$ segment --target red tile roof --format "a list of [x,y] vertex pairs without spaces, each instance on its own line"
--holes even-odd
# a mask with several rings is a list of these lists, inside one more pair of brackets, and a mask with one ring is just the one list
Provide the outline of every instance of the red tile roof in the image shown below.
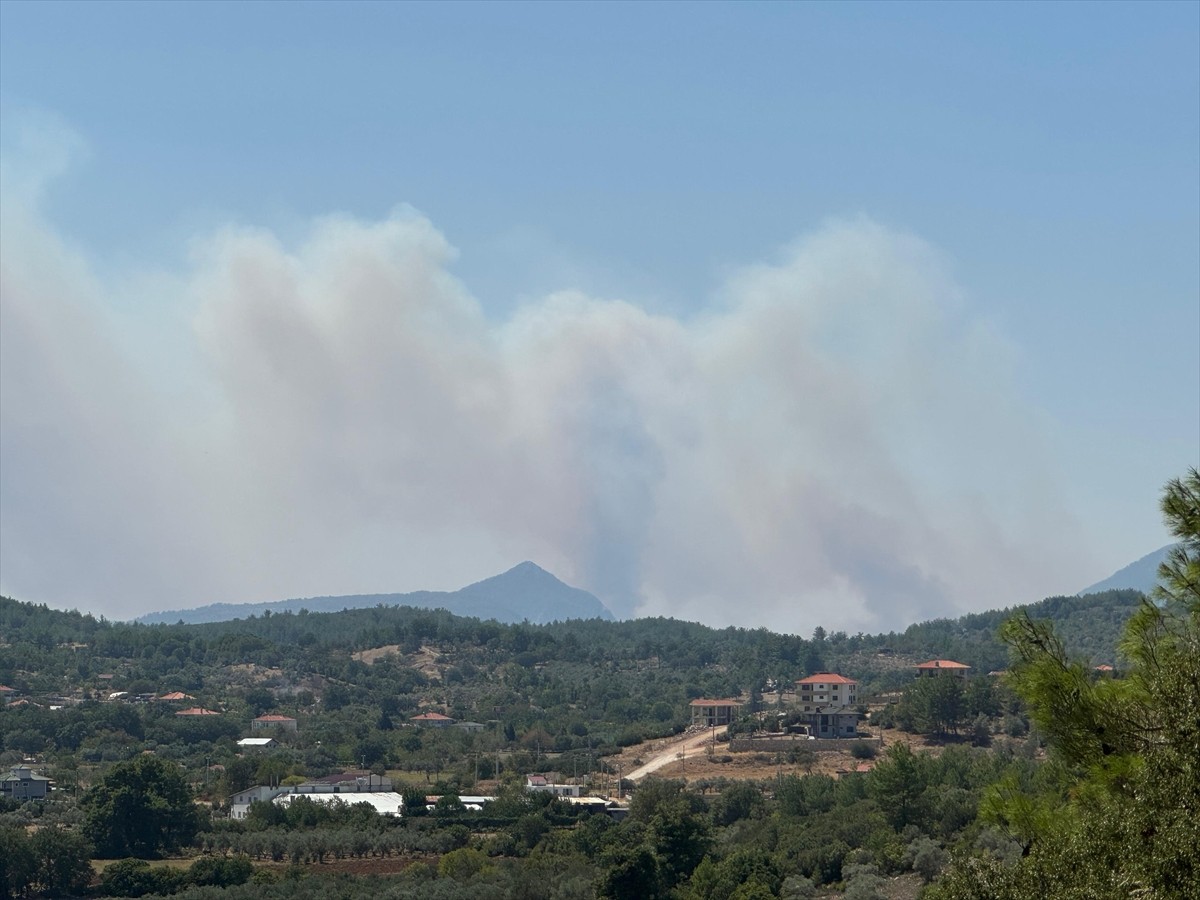
[[431,712],[411,717],[411,721],[453,721],[452,718],[436,712]]
[[279,714],[267,714],[258,717],[253,721],[264,722],[291,722],[296,721],[294,718]]
[[937,668],[948,669],[967,669],[972,668],[965,664],[950,660],[939,659],[925,662],[917,665],[916,668],[921,669],[933,669]]
[[220,715],[219,712],[199,707],[195,707],[178,711],[174,714],[177,716],[207,716]]
[[818,673],[796,681],[797,685],[822,683],[843,684],[857,684],[858,682],[854,680],[838,674],[830,673]]
[[172,692],[163,695],[158,699],[165,701],[173,701],[195,699],[193,696],[179,691]]
[[744,704],[739,700],[721,699],[704,699],[702,698],[691,701],[690,706],[710,706],[725,707],[740,706]]

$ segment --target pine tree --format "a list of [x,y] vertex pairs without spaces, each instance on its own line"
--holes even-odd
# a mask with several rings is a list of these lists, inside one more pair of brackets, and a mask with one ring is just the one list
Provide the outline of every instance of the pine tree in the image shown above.
[[983,807],[1025,845],[1025,856],[1013,867],[991,858],[959,858],[926,897],[1004,900],[1041,896],[1078,900],[1125,900],[1130,897],[1189,898],[1200,896],[1200,472],[1193,468],[1186,477],[1168,482],[1160,507],[1179,544],[1160,568],[1155,602],[1146,601],[1128,622],[1121,650],[1130,665],[1126,677],[1093,681],[1084,663],[1071,660],[1051,627],[1026,615],[1007,622],[1002,633],[1015,655],[1012,678],[1050,748],[1057,784],[1040,795],[1029,795],[1012,782],[995,787]]

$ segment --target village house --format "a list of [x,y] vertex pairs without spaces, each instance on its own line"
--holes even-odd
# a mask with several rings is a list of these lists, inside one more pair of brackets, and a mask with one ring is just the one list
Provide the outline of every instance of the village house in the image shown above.
[[245,818],[249,811],[250,805],[254,802],[270,802],[274,797],[292,791],[292,786],[266,786],[258,785],[233,794],[229,798],[231,818],[240,820]]
[[447,727],[455,724],[455,719],[436,712],[430,712],[411,717],[410,721],[416,725],[424,727]]
[[558,797],[569,797],[576,798],[581,796],[581,789],[580,785],[557,783],[540,774],[532,774],[527,776],[526,783],[526,790],[533,792],[548,793]]
[[259,731],[273,728],[277,728],[282,731],[297,732],[298,723],[295,718],[278,714],[265,714],[254,719],[250,722],[252,731]]
[[858,701],[857,681],[835,673],[818,673],[797,681],[797,699],[799,715],[799,726],[810,736],[816,738],[851,738],[857,735],[859,712],[854,708]]
[[18,692],[14,689],[5,685],[0,685],[0,705],[6,705],[18,696]]
[[276,745],[273,738],[251,737],[247,738],[243,738],[237,741],[237,746],[244,750],[257,750],[268,749]]
[[41,775],[34,774],[31,768],[27,766],[16,766],[11,769],[9,775],[0,782],[0,794],[3,798],[18,801],[44,798],[48,795],[50,786],[50,779]]
[[818,709],[836,707],[842,708],[857,705],[857,681],[838,674],[830,673],[818,673],[796,681],[797,701],[801,712],[812,712]]
[[949,675],[961,678],[965,678],[971,667],[967,665],[951,660],[941,659],[935,659],[916,665],[916,671],[917,677],[936,677],[942,675]]
[[191,708],[180,710],[175,713],[175,716],[186,717],[216,716],[221,714],[216,711],[201,707],[191,707]]
[[730,699],[705,699],[701,698],[692,701],[689,705],[691,709],[691,725],[696,726],[712,727],[730,724],[736,719],[743,705],[741,701]]

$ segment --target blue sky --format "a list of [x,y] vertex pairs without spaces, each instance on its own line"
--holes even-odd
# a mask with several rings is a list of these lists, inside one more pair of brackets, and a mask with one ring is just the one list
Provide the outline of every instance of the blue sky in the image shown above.
[[[902,627],[908,619],[1076,590],[1167,541],[1155,505],[1160,485],[1200,459],[1200,4],[49,4],[0,5],[0,96],[5,164],[5,403],[0,468],[4,591],[25,599],[129,613],[196,602],[458,586],[530,557],[628,612],[663,612],[725,624],[733,591],[756,623],[806,630],[827,609],[825,626]],[[311,407],[304,358],[343,389]],[[108,503],[152,525],[112,527]],[[463,476],[493,469],[508,490]]]

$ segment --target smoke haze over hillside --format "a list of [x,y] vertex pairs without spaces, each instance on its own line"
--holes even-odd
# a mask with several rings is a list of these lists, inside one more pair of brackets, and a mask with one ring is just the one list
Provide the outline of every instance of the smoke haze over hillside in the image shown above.
[[[565,287],[496,320],[452,272],[456,252],[434,223],[406,206],[379,222],[335,215],[311,222],[296,240],[259,228],[231,224],[196,236],[187,265],[175,271],[92,261],[44,211],[42,186],[56,173],[22,168],[19,159],[5,167],[0,376],[3,589],[16,597],[125,616],[153,609],[304,595],[451,588],[530,558],[605,601],[618,615],[656,614],[808,632],[814,625],[878,631],[928,617],[1028,601],[1084,581],[1092,572],[1058,487],[1065,465],[1044,415],[1021,398],[1015,374],[1019,356],[996,326],[973,310],[937,250],[917,237],[862,217],[830,221],[730,276],[693,315],[673,316]],[[40,139],[70,145],[52,129]]]

